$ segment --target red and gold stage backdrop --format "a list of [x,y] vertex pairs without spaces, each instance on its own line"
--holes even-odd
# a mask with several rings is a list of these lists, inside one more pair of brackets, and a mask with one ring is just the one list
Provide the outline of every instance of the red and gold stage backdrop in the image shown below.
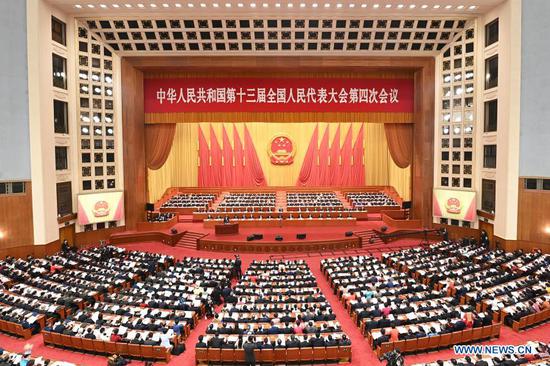
[[413,133],[414,87],[413,71],[381,69],[357,72],[307,70],[303,72],[259,71],[203,72],[145,72],[144,77],[144,93],[146,156],[148,171],[148,201],[156,201],[168,187],[220,186],[327,186],[390,185],[395,187],[404,199],[409,200],[411,196],[411,170]]
[[[149,201],[153,202],[162,196],[165,190],[170,187],[194,187],[199,186],[200,155],[199,157],[200,131],[204,134],[204,142],[212,149],[211,141],[216,142],[213,150],[223,150],[224,139],[235,151],[235,131],[244,146],[245,126],[249,132],[265,179],[265,184],[269,186],[296,186],[316,128],[318,133],[317,146],[320,150],[326,139],[329,144],[329,151],[336,139],[341,150],[350,140],[353,149],[363,127],[363,163],[364,180],[366,185],[392,185],[406,201],[411,197],[410,165],[402,169],[395,163],[388,146],[384,124],[376,123],[279,123],[254,122],[250,123],[180,123],[175,125],[175,134],[164,164],[157,170],[148,169],[148,179]],[[278,136],[287,136],[293,143],[293,160],[291,164],[273,164],[272,140]],[[355,184],[339,181],[333,181],[328,184],[335,186]],[[218,178],[223,183],[223,177],[229,175],[220,171]],[[349,172],[348,176],[356,176],[355,172]],[[319,165],[320,158],[316,157],[316,164]],[[350,156],[352,167],[355,160]],[[343,177],[346,172],[340,172],[339,176]],[[166,142],[155,145],[166,146]],[[222,167],[227,166],[223,160]],[[213,133],[216,139],[211,139]],[[207,160],[212,163],[211,158]]]

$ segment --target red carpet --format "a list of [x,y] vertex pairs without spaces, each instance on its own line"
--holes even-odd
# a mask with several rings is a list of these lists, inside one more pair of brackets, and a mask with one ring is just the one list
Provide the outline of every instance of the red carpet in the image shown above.
[[[297,256],[306,260],[317,279],[318,284],[330,303],[343,329],[352,338],[352,351],[353,359],[350,365],[382,365],[374,355],[368,343],[362,336],[341,303],[337,299],[325,278],[322,274],[319,267],[322,257],[314,254],[289,254],[288,257]],[[30,343],[34,345],[33,356],[43,356],[47,358],[72,362],[81,365],[106,365],[106,357],[86,354],[43,346],[42,335],[37,335],[28,341],[15,338],[0,333],[0,341],[3,348],[13,351],[22,352],[25,344]],[[180,258],[187,256],[192,256],[214,258],[224,258],[232,256],[232,253],[219,253],[199,251],[176,247],[169,247],[159,243],[124,244],[124,247],[131,249],[163,253]],[[502,327],[501,337],[494,341],[484,343],[497,344],[522,344],[530,340],[550,342],[550,324],[546,324],[518,334],[507,327]],[[192,332],[186,343],[186,352],[180,356],[172,358],[170,365],[190,366],[195,364],[194,357],[194,346],[199,335],[203,334],[210,320],[202,319]],[[430,362],[440,359],[448,359],[454,356],[452,349],[442,351],[406,356],[406,365],[422,362]],[[243,268],[247,268],[253,259],[269,259],[270,254],[244,253],[240,255],[243,261]],[[418,244],[418,240],[409,240],[405,239],[393,243],[387,247],[409,246]],[[353,255],[353,253],[336,253],[332,256],[347,255]],[[141,365],[144,363],[135,361],[131,365]]]

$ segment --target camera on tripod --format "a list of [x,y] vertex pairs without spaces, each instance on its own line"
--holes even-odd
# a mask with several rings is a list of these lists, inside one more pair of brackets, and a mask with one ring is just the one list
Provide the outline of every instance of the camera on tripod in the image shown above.
[[402,355],[398,349],[388,352],[383,355],[383,359],[387,360],[386,366],[403,366],[404,364],[404,359]]

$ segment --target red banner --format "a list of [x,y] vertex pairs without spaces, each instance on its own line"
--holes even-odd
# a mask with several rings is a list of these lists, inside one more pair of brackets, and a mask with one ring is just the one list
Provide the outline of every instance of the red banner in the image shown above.
[[191,112],[395,112],[412,113],[414,104],[413,79],[338,79],[334,78],[314,79],[279,78],[203,78],[169,79],[144,79],[144,100],[146,113]]

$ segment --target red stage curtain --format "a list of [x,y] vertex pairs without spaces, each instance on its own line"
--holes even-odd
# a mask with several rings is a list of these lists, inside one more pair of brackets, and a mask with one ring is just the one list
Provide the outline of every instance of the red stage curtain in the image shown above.
[[223,128],[223,161],[222,182],[223,186],[227,187],[232,186],[235,184],[233,180],[233,172],[234,168],[233,161],[233,150],[228,136],[224,125]]
[[356,138],[355,144],[353,148],[353,179],[350,183],[354,186],[363,186],[365,183],[365,170],[363,161],[364,149],[364,125],[362,124],[360,129]]
[[199,187],[209,187],[211,183],[210,174],[210,154],[206,138],[201,128],[199,126],[199,164],[198,183]]
[[344,143],[341,149],[341,184],[343,186],[348,186],[352,185],[353,178],[352,163],[352,126],[350,125],[345,138]]
[[162,167],[166,161],[171,150],[176,130],[176,123],[162,123],[160,124],[149,124],[145,126],[145,136],[146,158],[147,166],[149,169],[156,170]]
[[245,182],[244,173],[244,157],[243,146],[235,125],[233,125],[234,147],[235,167],[233,177],[234,184],[236,187],[240,187],[244,186],[244,180]]
[[413,149],[413,124],[390,123],[392,124],[385,123],[384,126],[388,147],[393,160],[398,167],[405,168],[411,165]]
[[337,186],[341,184],[340,167],[340,125],[338,125],[330,150],[330,181],[327,182],[327,185],[333,185]]
[[244,183],[248,186],[266,186],[266,182],[262,167],[257,155],[253,142],[247,127],[246,128],[246,124],[244,128],[245,140],[245,165],[246,163],[245,169],[247,170],[247,174],[250,178],[250,181]]
[[319,165],[318,182],[319,186],[326,186],[330,185],[330,180],[329,157],[329,126],[327,123],[320,145],[318,154],[319,156]]
[[315,128],[306,153],[300,172],[297,182],[297,186],[315,186],[319,185],[318,178],[318,170],[316,167],[317,163],[317,159],[318,133],[318,124]]
[[210,166],[211,178],[211,182],[209,186],[213,187],[217,187],[222,186],[222,150],[220,145],[215,134],[213,127],[210,124],[210,148],[211,162]]

